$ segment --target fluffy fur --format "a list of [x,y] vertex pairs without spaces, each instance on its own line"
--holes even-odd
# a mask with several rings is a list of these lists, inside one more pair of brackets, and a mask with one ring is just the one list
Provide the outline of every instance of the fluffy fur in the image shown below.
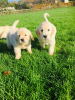
[[15,21],[9,32],[7,36],[7,45],[10,50],[12,46],[13,46],[15,54],[15,58],[18,59],[20,59],[21,55],[21,49],[28,49],[26,50],[30,53],[32,53],[31,48],[31,39],[34,40],[33,36],[32,35],[30,30],[29,32],[29,30],[25,28],[21,28],[16,31],[15,32],[15,28],[17,24],[19,21],[18,19],[17,21]]
[[[5,38],[7,38],[7,34],[11,28],[11,26],[0,26],[0,39]],[[18,28],[15,28],[16,31]]]
[[38,37],[39,42],[42,48],[46,48],[44,47],[49,44],[49,55],[53,55],[54,51],[55,44],[55,40],[56,28],[52,23],[50,23],[46,17],[46,16],[50,16],[49,15],[48,13],[45,13],[44,16],[45,21],[41,23],[37,30],[36,29],[36,34]]

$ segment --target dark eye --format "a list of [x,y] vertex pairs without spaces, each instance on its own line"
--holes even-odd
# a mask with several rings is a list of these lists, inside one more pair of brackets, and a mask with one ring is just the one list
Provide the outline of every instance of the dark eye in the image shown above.
[[43,32],[43,29],[40,31]]
[[20,38],[20,35],[19,36]]
[[47,30],[50,31],[50,29]]
[[27,36],[26,33],[25,36]]

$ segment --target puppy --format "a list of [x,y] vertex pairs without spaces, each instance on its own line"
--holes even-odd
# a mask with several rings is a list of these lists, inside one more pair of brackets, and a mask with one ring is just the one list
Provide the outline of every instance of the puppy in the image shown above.
[[15,32],[15,28],[17,24],[19,21],[18,19],[17,22],[16,20],[8,33],[7,38],[7,45],[10,50],[12,46],[13,46],[15,54],[15,58],[18,59],[20,59],[21,55],[21,49],[28,49],[26,50],[30,53],[32,53],[31,48],[31,39],[34,40],[33,36],[32,35],[30,30],[29,32],[29,30],[25,28],[21,28],[16,31]]
[[56,28],[52,23],[50,23],[46,17],[46,16],[50,16],[49,15],[48,13],[45,13],[44,16],[45,21],[41,23],[37,30],[36,29],[36,34],[38,37],[39,42],[42,48],[46,48],[44,47],[49,44],[49,55],[53,55],[54,51],[55,44],[55,40]]
[[[11,28],[11,26],[0,26],[0,39],[5,38],[7,38],[7,34],[8,32]],[[15,28],[16,31],[18,28]]]

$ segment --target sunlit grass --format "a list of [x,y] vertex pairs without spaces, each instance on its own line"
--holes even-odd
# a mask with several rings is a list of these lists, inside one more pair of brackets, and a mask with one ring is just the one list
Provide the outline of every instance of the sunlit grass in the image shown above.
[[[74,97],[75,87],[75,7],[67,7],[65,8],[60,8],[47,10],[22,14],[0,16],[0,26],[8,25],[12,25],[14,21],[18,19],[19,21],[18,25],[17,26],[18,28],[23,27],[25,27],[29,29],[32,33],[35,39],[35,41],[32,41],[32,49],[33,53],[31,54],[29,54],[26,50],[22,50],[21,55],[22,53],[21,59],[16,61],[13,49],[11,50],[8,49],[6,44],[6,40],[4,39],[0,40],[0,100],[74,100],[75,96]],[[47,17],[49,21],[53,23],[56,27],[57,28],[56,41],[55,52],[53,56],[49,56],[48,51],[48,45],[45,49],[41,49],[41,48],[36,35],[35,32],[40,23],[44,21],[43,15],[46,11],[51,16]],[[9,71],[12,73],[8,76],[6,76],[2,73],[5,71]]]

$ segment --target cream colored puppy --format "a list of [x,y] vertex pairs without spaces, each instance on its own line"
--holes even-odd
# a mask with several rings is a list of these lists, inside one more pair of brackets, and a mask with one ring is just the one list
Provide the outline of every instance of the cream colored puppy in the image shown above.
[[16,31],[15,32],[15,28],[17,24],[19,21],[18,19],[17,22],[16,20],[8,33],[7,38],[7,45],[10,50],[12,46],[13,46],[15,54],[15,58],[18,59],[20,59],[21,55],[21,49],[27,49],[29,53],[32,53],[31,48],[31,39],[34,40],[34,39],[31,33],[28,29],[24,28],[21,28]]
[[[11,28],[11,26],[0,26],[0,39],[5,38],[7,38],[7,34]],[[16,31],[18,28],[15,28]]]
[[44,47],[49,44],[49,55],[53,55],[54,51],[55,44],[55,40],[56,28],[52,23],[50,23],[46,17],[46,16],[50,16],[49,15],[48,13],[45,13],[44,16],[45,21],[41,23],[37,30],[36,29],[36,34],[38,37],[39,42],[42,48],[46,48]]

